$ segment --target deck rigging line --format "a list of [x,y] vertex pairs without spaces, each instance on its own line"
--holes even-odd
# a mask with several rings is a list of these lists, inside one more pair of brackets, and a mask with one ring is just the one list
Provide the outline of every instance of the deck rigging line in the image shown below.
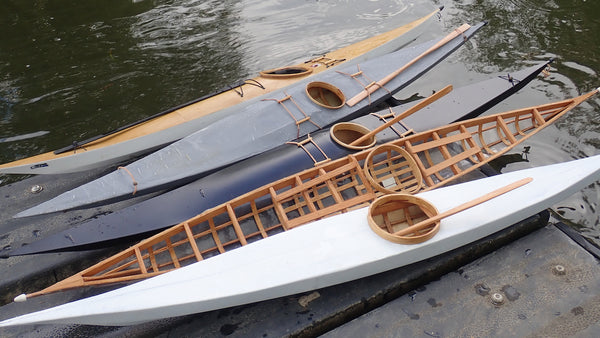
[[[392,125],[389,127],[398,137],[402,138],[414,133],[413,129],[408,127],[404,122],[404,121],[401,120],[397,122],[399,124],[407,130],[403,132],[398,131],[394,125]],[[381,124],[384,124],[388,122],[388,120],[391,120],[397,116],[395,112],[393,111],[392,107],[388,107],[389,111],[389,113],[385,114],[381,114],[374,112],[369,114],[376,117],[381,121],[384,122]]]
[[[272,98],[266,99],[262,99],[262,101],[275,101],[279,103],[285,110],[290,116],[294,120],[297,127],[297,134],[296,138],[300,138],[300,124],[306,122],[310,122],[319,129],[322,129],[322,127],[312,121],[310,116],[308,116],[295,100],[294,100],[292,96],[288,94],[284,91],[285,97],[281,99],[276,99]],[[297,119],[284,103],[284,102],[288,100],[291,102],[304,117],[300,119]]]
[[331,67],[339,63],[346,61],[346,58],[338,59],[334,59],[327,57],[324,55],[317,57],[307,61],[305,61],[305,64],[312,63],[318,63],[322,64],[327,68]]
[[[307,136],[304,140],[300,141],[289,141],[285,144],[291,144],[301,148],[304,150],[314,163],[315,167],[319,165],[326,162],[331,161],[331,160],[328,156],[323,150],[314,140],[308,133]],[[324,159],[318,162],[315,157],[305,145],[309,143],[312,144],[320,153],[320,154]]]

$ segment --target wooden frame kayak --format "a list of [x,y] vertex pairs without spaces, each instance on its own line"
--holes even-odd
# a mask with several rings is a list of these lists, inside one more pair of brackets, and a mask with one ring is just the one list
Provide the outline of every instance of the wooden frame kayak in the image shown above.
[[[357,150],[341,146],[331,138],[329,129],[324,129],[298,140],[284,144],[272,150],[234,164],[179,188],[105,215],[101,215],[56,234],[33,241],[23,239],[28,245],[14,245],[16,249],[6,252],[0,252],[0,257],[5,257],[59,251],[86,250],[129,240],[131,237],[164,229],[190,218],[202,212],[259,187],[287,176],[312,167],[316,164],[333,160],[349,155]],[[377,134],[373,143],[380,144],[395,140],[400,137],[434,128],[468,118],[476,117],[522,88],[548,68],[551,60],[518,71],[496,75],[486,80],[455,89],[450,93],[425,107],[420,111],[405,118]],[[352,124],[371,130],[378,128],[391,118],[402,115],[401,111],[415,107],[413,102],[352,119]],[[169,204],[168,210],[162,207]]]
[[381,55],[387,54],[408,44],[417,38],[441,11],[443,6],[421,18],[395,29],[292,66],[263,71],[256,78],[244,81],[218,93],[209,95],[150,117],[133,124],[82,142],[77,142],[72,146],[0,165],[0,174],[55,174],[82,171],[100,167],[119,162],[181,139],[208,124],[228,115],[228,111],[222,111],[228,107],[246,105],[248,101],[285,87],[318,73],[344,65],[356,64]]
[[[275,148],[282,144],[326,127],[336,122],[355,118],[372,111],[374,106],[382,103],[398,91],[411,83],[461,46],[487,23],[481,22],[472,26],[465,24],[454,30],[442,39],[436,39],[410,47],[354,65],[344,65],[333,70],[322,72],[287,87],[251,101],[243,108],[236,107],[228,116],[212,123],[184,138],[99,178],[75,188],[39,205],[19,213],[15,217],[21,217],[109,203],[151,192],[179,187],[226,166]],[[373,79],[387,77],[390,73],[399,68],[405,69],[364,100],[351,107],[343,103],[346,97],[352,97],[368,88]],[[412,66],[404,68],[408,62]]]
[[83,271],[40,291],[17,297],[21,299],[75,287],[132,281],[155,276],[224,254],[252,243],[324,218],[364,207],[381,195],[399,192],[413,194],[438,188],[462,177],[519,145],[598,92],[598,88],[579,97],[467,120],[412,135],[333,161],[321,164],[254,190],[211,209],[151,237]]
[[372,230],[367,222],[380,212],[367,207],[319,220],[293,230],[281,233],[165,274],[98,295],[1,321],[0,327],[37,324],[81,324],[115,326],[135,324],[158,319],[208,311],[300,293],[364,277],[424,260],[471,243],[501,230],[562,200],[600,178],[600,155],[573,161],[517,171],[419,193],[415,196],[398,194],[385,196],[402,196],[415,197],[431,206],[433,210],[415,216],[433,220],[439,215],[438,231],[428,239],[416,244],[401,244],[385,239]]

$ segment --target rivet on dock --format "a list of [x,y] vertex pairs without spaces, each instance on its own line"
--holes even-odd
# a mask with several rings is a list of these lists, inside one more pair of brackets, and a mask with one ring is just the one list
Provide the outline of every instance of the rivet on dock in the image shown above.
[[491,302],[495,305],[500,305],[504,303],[504,296],[500,293],[494,293],[489,297],[491,298]]
[[566,270],[564,266],[559,264],[560,265],[556,265],[552,268],[552,272],[556,275],[564,275],[566,274]]
[[43,189],[44,188],[40,185],[36,185],[38,184],[34,185],[30,188],[30,192],[34,194],[40,193]]

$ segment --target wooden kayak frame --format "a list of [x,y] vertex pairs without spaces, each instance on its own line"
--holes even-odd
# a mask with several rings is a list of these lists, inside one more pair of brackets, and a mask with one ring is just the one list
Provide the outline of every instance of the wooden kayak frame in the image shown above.
[[[467,120],[415,134],[333,161],[321,163],[312,168],[279,180],[233,199],[138,243],[123,251],[43,290],[17,298],[24,299],[66,289],[84,286],[127,282],[150,277],[167,272],[313,221],[366,206],[378,197],[391,192],[415,193],[434,189],[466,175],[517,146],[599,91],[595,90],[574,98]],[[383,186],[393,181],[395,187]],[[460,164],[466,160],[468,165]]]

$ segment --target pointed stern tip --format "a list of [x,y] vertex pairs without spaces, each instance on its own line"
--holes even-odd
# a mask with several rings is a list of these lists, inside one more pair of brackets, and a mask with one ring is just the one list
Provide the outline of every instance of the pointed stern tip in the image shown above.
[[13,215],[13,218],[21,218],[35,216],[47,214],[54,212],[61,211],[63,210],[49,210],[43,205],[44,203],[38,205],[25,210]]
[[21,294],[17,296],[16,296],[13,301],[17,303],[21,303],[26,301],[28,299],[26,294]]
[[36,215],[36,213],[31,210],[36,208],[31,208],[26,210],[25,210],[14,215],[13,216],[14,219],[18,218],[22,218]]

